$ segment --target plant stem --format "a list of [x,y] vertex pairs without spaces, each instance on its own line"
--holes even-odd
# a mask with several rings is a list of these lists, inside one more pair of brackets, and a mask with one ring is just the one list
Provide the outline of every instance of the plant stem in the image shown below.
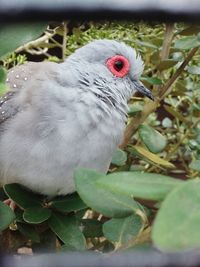
[[189,62],[197,51],[198,49],[198,47],[196,47],[191,50],[186,58],[179,68],[177,70],[175,73],[161,89],[159,94],[158,95],[159,99],[161,100],[165,98],[167,94],[168,95],[171,91],[172,90],[171,87],[172,85],[180,75],[188,64]]
[[156,100],[155,102],[151,101],[148,101],[145,105],[142,112],[141,113],[139,112],[131,121],[128,125],[125,131],[124,138],[122,143],[120,146],[120,148],[125,148],[133,134],[135,133],[140,124],[144,122],[147,117],[153,112],[154,112],[159,104],[160,103]]
[[174,28],[174,24],[168,23],[166,25],[165,35],[164,33],[164,39],[161,52],[160,54],[161,58],[161,62],[162,61],[168,58],[169,56],[170,49],[173,38],[174,33],[173,32]]
[[[131,121],[128,125],[125,131],[124,138],[122,143],[120,146],[122,149],[126,147],[132,136],[136,131],[140,124],[143,123],[148,116],[157,109],[161,100],[162,100],[171,92],[172,88],[172,84],[174,83],[184,70],[187,65],[197,51],[199,47],[194,47],[188,54],[186,58],[179,68],[177,70],[175,73],[161,89],[157,96],[154,98],[156,98],[154,102],[150,101],[147,101],[142,112],[137,114]],[[166,55],[168,49],[169,49],[167,45],[166,46],[164,41],[165,50],[164,48],[163,51],[163,56]]]

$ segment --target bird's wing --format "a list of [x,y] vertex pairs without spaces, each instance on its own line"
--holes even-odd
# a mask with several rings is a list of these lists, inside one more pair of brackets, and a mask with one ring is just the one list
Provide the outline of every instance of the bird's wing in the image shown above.
[[0,124],[1,124],[8,119],[16,115],[19,110],[23,109],[23,108],[19,102],[14,101],[14,99],[19,95],[20,91],[29,86],[30,80],[33,80],[38,72],[42,72],[42,71],[49,62],[36,63],[34,62],[29,62],[22,65],[14,67],[15,68],[10,69],[8,73],[6,82],[8,86],[10,89],[4,96],[0,97]]
[[9,91],[11,92],[7,92],[4,96],[0,97],[0,124],[2,124],[2,123],[16,114],[18,110],[18,107],[12,104],[11,101],[16,92],[14,91]]

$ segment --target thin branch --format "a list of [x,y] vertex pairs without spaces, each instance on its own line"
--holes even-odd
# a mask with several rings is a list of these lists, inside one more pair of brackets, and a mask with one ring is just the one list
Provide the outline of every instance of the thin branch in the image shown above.
[[161,89],[158,95],[159,99],[161,100],[165,98],[171,91],[172,90],[171,87],[172,85],[184,70],[185,68],[193,57],[196,52],[197,52],[198,48],[199,47],[196,47],[191,50],[186,58],[179,68],[177,70],[175,73]]
[[44,32],[46,33],[41,37],[35,40],[29,42],[21,46],[14,51],[17,53],[18,53],[24,50],[27,50],[33,48],[31,47],[36,47],[40,45],[41,43],[48,42],[49,38],[55,35],[55,33]]
[[[173,40],[174,32],[173,33],[174,28],[174,24],[168,23],[167,22],[165,29],[164,37],[161,51],[160,56],[160,60],[163,61],[169,58],[170,48]],[[163,71],[157,70],[157,74],[156,72],[157,77],[161,79],[162,80],[164,76],[163,73]],[[157,94],[159,89],[159,87],[158,85],[154,85],[153,88],[153,92]]]
[[173,32],[174,28],[174,24],[168,23],[167,25],[166,23],[166,28],[165,32],[164,37],[162,48],[160,55],[161,57],[161,61],[166,60],[164,59],[168,59],[171,45],[173,38],[174,34]]
[[156,110],[159,104],[160,103],[156,100],[155,102],[151,101],[148,101],[145,105],[142,112],[141,113],[139,112],[131,121],[128,125],[125,131],[124,138],[122,143],[119,147],[123,149],[127,145],[132,136],[136,131],[140,124],[144,122],[145,120],[149,115],[150,114]]
[[145,120],[149,115],[150,114],[156,110],[159,105],[159,102],[163,99],[170,93],[172,89],[172,85],[184,70],[187,65],[197,51],[198,47],[192,49],[189,53],[187,57],[175,73],[169,80],[161,89],[159,93],[154,102],[150,101],[147,102],[142,112],[137,114],[131,121],[127,127],[125,131],[124,138],[122,143],[120,146],[122,149],[127,146],[128,143],[132,136],[136,131],[140,124],[144,122]]

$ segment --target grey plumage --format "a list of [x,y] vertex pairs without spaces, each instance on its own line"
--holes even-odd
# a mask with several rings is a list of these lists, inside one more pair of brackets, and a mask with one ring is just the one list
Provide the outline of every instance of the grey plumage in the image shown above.
[[[120,42],[108,40],[99,40],[82,47],[60,64],[49,62],[36,63],[30,62],[14,68],[9,72],[7,82],[11,89],[9,93],[0,99],[0,182],[4,184],[15,182],[20,183],[34,191],[53,196],[74,192],[73,173],[74,169],[80,167],[91,168],[101,172],[107,172],[113,154],[123,137],[123,132],[126,122],[127,108],[127,102],[136,90],[133,85],[133,81],[137,82],[143,69],[143,62],[133,49]],[[105,63],[107,59],[116,55],[123,55],[130,61],[130,69],[128,75],[122,78],[117,77],[111,73]]]

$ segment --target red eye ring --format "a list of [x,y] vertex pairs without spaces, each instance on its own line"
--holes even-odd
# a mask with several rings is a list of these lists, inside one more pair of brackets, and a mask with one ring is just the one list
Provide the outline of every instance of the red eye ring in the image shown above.
[[128,59],[123,56],[119,55],[117,55],[110,58],[108,59],[106,63],[107,66],[110,71],[116,76],[121,78],[128,74],[128,73],[130,69],[130,65]]

